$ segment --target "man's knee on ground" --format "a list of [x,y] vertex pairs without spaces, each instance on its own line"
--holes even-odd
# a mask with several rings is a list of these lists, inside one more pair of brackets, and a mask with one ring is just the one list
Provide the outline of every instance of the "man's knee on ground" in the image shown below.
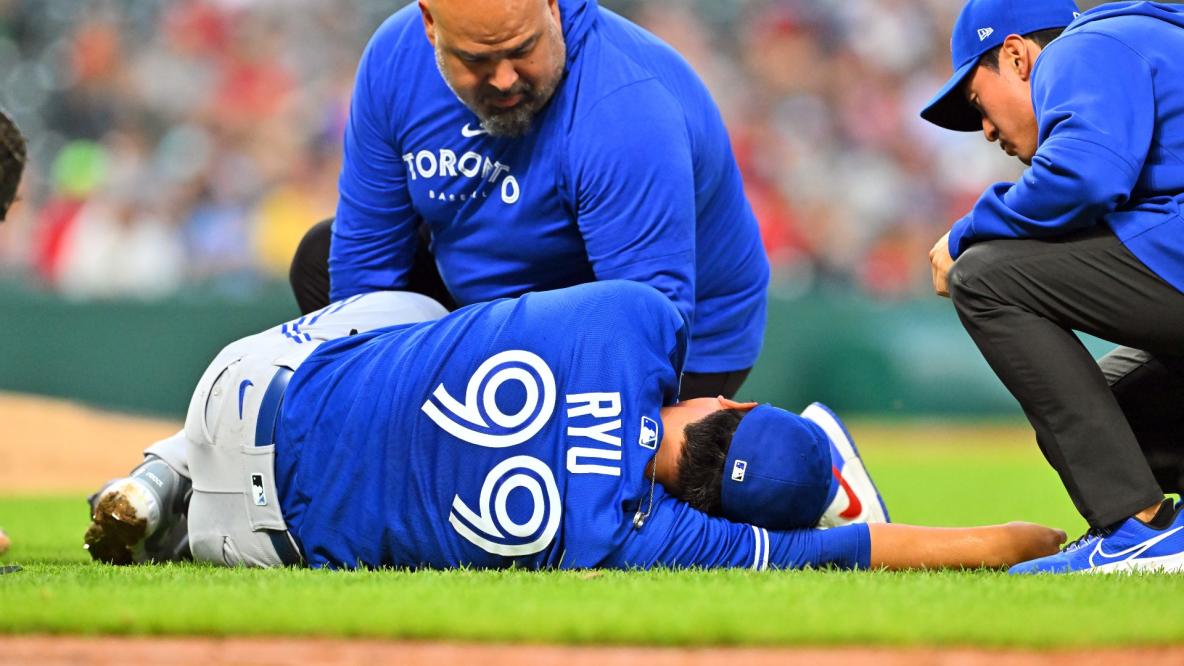
[[329,304],[329,279],[328,264],[332,230],[332,218],[311,227],[300,243],[293,258],[289,273],[289,282],[302,313],[307,314]]
[[327,267],[327,263],[332,232],[332,218],[320,222],[309,228],[299,244],[293,259],[290,272],[291,279],[296,280],[308,273],[319,271],[322,266]]

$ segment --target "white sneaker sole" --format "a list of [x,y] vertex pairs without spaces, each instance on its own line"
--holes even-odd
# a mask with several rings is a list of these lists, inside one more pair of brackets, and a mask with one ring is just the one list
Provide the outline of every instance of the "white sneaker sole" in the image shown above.
[[1184,552],[1159,557],[1130,559],[1119,562],[1112,563],[1081,570],[1079,573],[1100,574],[1114,574],[1142,572],[1147,573],[1175,573],[1184,572]]
[[831,527],[857,523],[887,523],[888,520],[884,506],[874,483],[871,479],[853,442],[847,435],[843,426],[836,419],[829,410],[818,403],[812,403],[800,415],[820,426],[839,452],[844,462],[841,472],[841,476],[859,500],[862,510],[858,516],[849,519],[838,517],[848,506],[847,498],[841,490],[830,507],[825,512],[820,522],[820,527]]

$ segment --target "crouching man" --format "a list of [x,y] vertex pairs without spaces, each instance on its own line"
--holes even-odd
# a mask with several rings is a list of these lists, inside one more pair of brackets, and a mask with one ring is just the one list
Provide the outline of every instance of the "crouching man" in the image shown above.
[[470,306],[450,314],[416,293],[387,292],[355,297],[229,346],[218,356],[199,382],[182,432],[149,448],[146,460],[129,477],[112,482],[95,496],[86,543],[95,559],[117,563],[185,557],[232,566],[560,568],[739,567],[918,568],[1007,565],[1056,552],[1064,533],[1025,523],[966,529],[940,529],[888,524],[885,508],[841,422],[826,408],[814,404],[801,416],[770,406],[711,397],[678,402],[678,385],[688,343],[684,320],[666,298],[649,286],[611,280]]

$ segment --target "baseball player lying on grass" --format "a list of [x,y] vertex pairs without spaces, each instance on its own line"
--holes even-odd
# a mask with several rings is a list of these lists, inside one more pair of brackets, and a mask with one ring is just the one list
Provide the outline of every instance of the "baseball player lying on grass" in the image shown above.
[[887,524],[887,514],[843,426],[828,409],[814,404],[801,417],[773,407],[711,397],[677,402],[680,371],[688,348],[684,321],[670,301],[648,285],[612,280],[470,306],[449,314],[428,298],[402,291],[360,295],[226,347],[198,383],[182,433],[149,447],[146,459],[129,477],[111,482],[92,499],[93,522],[84,539],[95,560],[118,563],[186,557],[227,565],[332,567],[647,568],[652,566],[903,568],[1003,566],[1056,552],[1064,533],[1024,522],[961,530]]

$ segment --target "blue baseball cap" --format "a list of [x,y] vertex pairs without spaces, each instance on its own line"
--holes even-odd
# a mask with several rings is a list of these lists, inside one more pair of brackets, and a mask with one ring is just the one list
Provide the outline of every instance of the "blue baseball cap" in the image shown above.
[[970,0],[963,8],[954,25],[951,42],[951,57],[954,74],[920,113],[922,118],[941,127],[957,131],[977,131],[983,129],[980,113],[965,100],[961,86],[977,64],[982,55],[1003,43],[1009,34],[1025,35],[1042,30],[1067,27],[1080,13],[1073,0]]
[[776,530],[814,527],[832,499],[833,474],[829,439],[818,425],[796,414],[765,404],[752,409],[740,422],[732,438],[724,469],[721,490],[722,515],[733,522],[749,523]]

